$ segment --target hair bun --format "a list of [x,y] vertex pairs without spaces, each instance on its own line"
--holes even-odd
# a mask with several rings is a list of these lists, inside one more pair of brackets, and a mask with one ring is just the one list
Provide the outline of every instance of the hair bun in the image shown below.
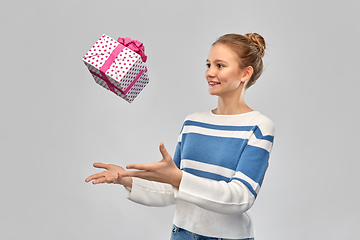
[[266,46],[264,38],[259,34],[257,33],[248,33],[244,35],[244,36],[250,39],[257,49],[261,57],[264,57]]

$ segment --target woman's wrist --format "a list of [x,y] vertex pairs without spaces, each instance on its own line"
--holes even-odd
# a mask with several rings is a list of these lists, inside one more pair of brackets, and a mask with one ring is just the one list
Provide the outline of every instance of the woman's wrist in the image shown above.
[[182,170],[178,169],[177,170],[175,175],[174,173],[173,183],[170,184],[177,188],[179,188],[182,178],[183,173]]
[[125,177],[123,178],[117,183],[120,184],[127,188],[132,188],[132,184],[133,182],[132,177]]

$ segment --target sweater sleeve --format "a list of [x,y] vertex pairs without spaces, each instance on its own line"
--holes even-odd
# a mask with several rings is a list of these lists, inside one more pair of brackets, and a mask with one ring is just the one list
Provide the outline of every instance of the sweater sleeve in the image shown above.
[[223,180],[219,181],[214,180],[197,176],[193,174],[183,171],[183,177],[180,184],[179,190],[175,189],[175,198],[192,203],[202,208],[215,212],[223,214],[240,214],[245,212],[250,209],[254,202],[260,189],[268,164],[269,155],[272,147],[274,132],[274,124],[271,122],[260,127],[255,126],[240,157],[235,173],[228,182]]
[[146,180],[134,177],[132,187],[131,189],[126,188],[126,197],[130,200],[137,203],[148,206],[160,207],[165,206],[171,205],[175,203],[174,191],[174,187],[172,185],[168,184],[151,181]]
[[[168,184],[151,181],[146,180],[137,178],[133,178],[133,183],[131,189],[126,188],[126,197],[130,200],[137,203],[148,206],[153,206],[157,207],[166,206],[170,205],[175,204],[174,188],[172,185]],[[181,152],[180,148],[182,143],[178,142],[173,159],[179,169],[180,166]]]

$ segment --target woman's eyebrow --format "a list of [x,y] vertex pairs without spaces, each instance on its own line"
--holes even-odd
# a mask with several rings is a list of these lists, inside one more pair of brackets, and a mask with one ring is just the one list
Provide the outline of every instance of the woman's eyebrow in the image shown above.
[[[220,63],[218,62],[223,63],[227,63],[227,61],[220,59],[216,59],[212,62],[216,63]],[[207,62],[210,62],[208,59]]]

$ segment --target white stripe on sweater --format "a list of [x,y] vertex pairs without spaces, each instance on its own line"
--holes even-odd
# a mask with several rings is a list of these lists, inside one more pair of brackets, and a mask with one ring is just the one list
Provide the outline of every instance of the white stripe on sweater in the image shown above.
[[216,174],[229,178],[233,177],[235,173],[235,171],[230,169],[215,165],[209,164],[191,160],[183,159],[182,158],[180,168],[189,168]]
[[222,137],[237,138],[246,139],[249,137],[252,132],[248,131],[228,131],[220,130],[205,128],[197,126],[184,126],[183,133],[182,131],[183,134],[188,133],[196,133],[204,135],[214,136],[218,137]]
[[268,141],[269,140],[258,139],[254,137],[249,139],[248,144],[249,145],[265,149],[266,151],[270,152],[272,147],[272,142]]
[[260,189],[260,185],[258,184],[250,178],[244,174],[240,172],[236,172],[234,177],[242,179],[249,183],[255,191],[257,193],[258,193]]

